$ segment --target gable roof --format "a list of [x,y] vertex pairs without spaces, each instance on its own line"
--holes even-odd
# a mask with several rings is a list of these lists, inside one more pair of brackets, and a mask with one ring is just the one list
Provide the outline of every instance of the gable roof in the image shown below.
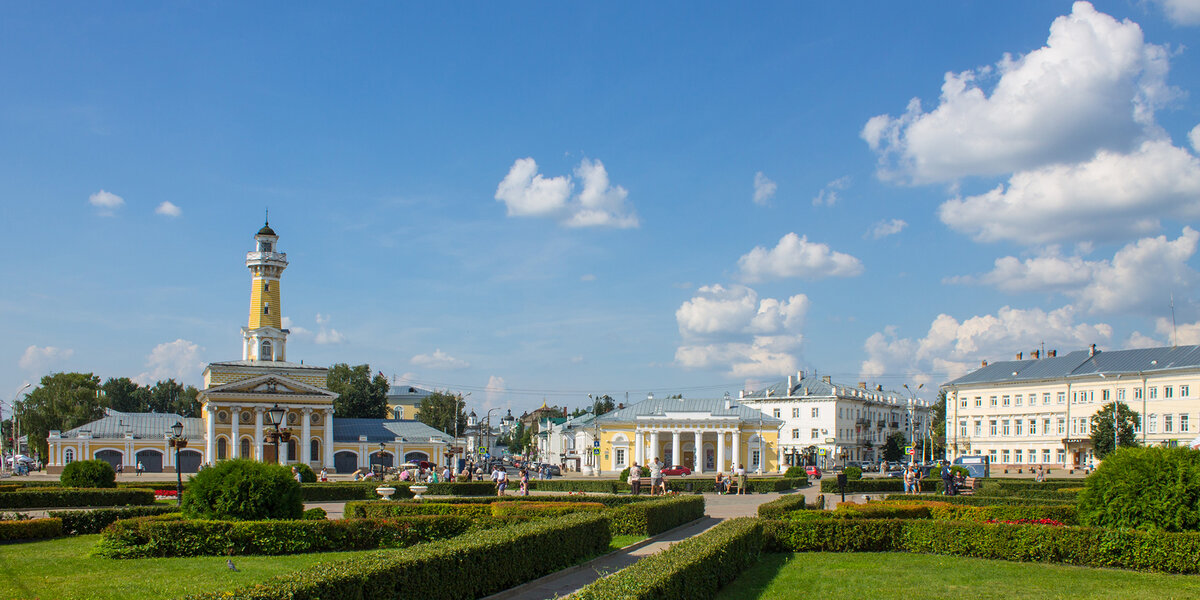
[[106,409],[106,415],[99,419],[61,433],[59,437],[76,438],[82,433],[89,433],[93,439],[123,439],[126,434],[130,434],[137,439],[164,439],[171,426],[178,422],[184,424],[184,437],[191,439],[204,438],[204,422],[202,418],[190,418],[171,413],[129,413]]
[[335,416],[333,420],[334,438],[335,442],[358,442],[361,435],[367,436],[367,442],[377,443],[381,442],[392,443],[396,437],[405,438],[409,443],[426,442],[435,437],[446,443],[450,442],[452,437],[424,423],[414,420],[391,420],[360,418],[339,418]]
[[725,399],[688,399],[652,398],[599,416],[599,422],[628,422],[644,416],[661,416],[671,413],[707,413],[706,416],[717,417],[737,417],[743,422],[750,422],[779,427],[784,421],[767,415],[754,408],[739,404],[737,400],[730,400],[731,404],[730,408],[725,408]]
[[322,396],[330,398],[337,398],[338,394],[327,389],[315,386],[278,374],[272,373],[235,381],[207,388],[200,393],[204,395],[239,393],[269,396],[278,396],[282,400],[289,396]]

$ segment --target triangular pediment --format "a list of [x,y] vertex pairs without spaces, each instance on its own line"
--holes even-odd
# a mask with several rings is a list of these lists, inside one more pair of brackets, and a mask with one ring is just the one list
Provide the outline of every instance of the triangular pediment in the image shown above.
[[211,397],[236,395],[242,397],[247,395],[269,397],[298,396],[336,398],[338,394],[325,389],[277,374],[269,374],[236,381],[203,390],[204,395]]

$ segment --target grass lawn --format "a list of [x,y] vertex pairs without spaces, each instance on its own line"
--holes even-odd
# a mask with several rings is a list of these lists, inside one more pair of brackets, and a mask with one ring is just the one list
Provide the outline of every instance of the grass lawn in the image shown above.
[[206,591],[220,590],[255,582],[321,562],[335,560],[372,551],[303,554],[290,556],[245,556],[231,557],[239,571],[230,571],[226,565],[226,557],[110,559],[87,556],[100,535],[85,535],[44,541],[0,545],[0,599],[20,598],[69,599],[169,598]]
[[615,551],[648,538],[647,536],[637,535],[614,535],[610,544],[610,551]]
[[765,554],[762,561],[717,594],[720,600],[816,598],[863,599],[890,598],[1001,598],[1005,599],[1080,598],[1140,598],[1151,599],[1200,597],[1200,576],[1156,574],[1118,570],[903,553],[798,553],[794,554]]

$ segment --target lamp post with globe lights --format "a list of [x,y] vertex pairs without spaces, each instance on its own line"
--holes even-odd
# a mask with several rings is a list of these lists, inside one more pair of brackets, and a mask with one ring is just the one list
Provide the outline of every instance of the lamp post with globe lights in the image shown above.
[[266,439],[274,444],[276,464],[285,464],[280,454],[280,443],[289,441],[291,437],[291,433],[286,427],[281,429],[280,424],[281,426],[287,410],[276,404],[270,410],[266,411],[268,422],[275,430],[266,433]]
[[184,428],[183,424],[177,421],[168,431],[169,441],[170,447],[174,449],[175,457],[175,468],[177,475],[177,506],[181,506],[182,494],[182,470],[179,462],[181,449],[187,446],[187,439],[183,436]]

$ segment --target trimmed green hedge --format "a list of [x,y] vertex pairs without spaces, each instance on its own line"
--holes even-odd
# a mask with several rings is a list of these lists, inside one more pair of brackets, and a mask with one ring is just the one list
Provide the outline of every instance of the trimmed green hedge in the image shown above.
[[21,520],[0,521],[0,542],[54,538],[63,536],[63,524],[61,519],[55,518],[42,518]]
[[[491,515],[490,508],[435,508],[447,506],[457,506],[479,507],[498,502],[579,502],[600,503],[611,508],[630,504],[654,501],[658,498],[647,496],[610,495],[566,496],[544,496],[520,496],[461,498],[439,498],[433,501],[420,501],[408,500],[390,501],[376,500],[347,502],[344,509],[345,518],[359,518],[364,517],[385,518],[391,515],[426,514],[466,514]],[[429,510],[418,508],[422,506],[436,506]],[[394,509],[388,507],[399,507]]]
[[66,535],[79,535],[99,533],[110,524],[119,520],[158,515],[177,513],[179,509],[174,506],[155,505],[124,508],[101,509],[82,511],[50,511],[48,516],[62,519],[62,532]]
[[958,521],[882,519],[874,520],[829,519],[825,520],[775,520],[766,522],[768,549],[789,552],[875,552],[896,551],[1028,562],[1043,562],[1184,574],[1200,573],[1200,534],[1155,532],[1099,528],[975,523]]
[[[366,482],[340,482],[310,483],[302,484],[301,494],[304,501],[310,502],[360,500],[380,499],[375,488],[386,486],[393,487],[397,490],[392,498],[397,499],[412,498],[413,494],[409,488],[412,482],[378,481],[368,481]],[[496,496],[496,486],[490,482],[445,482],[433,484],[426,484],[428,488],[426,495],[443,496],[463,496],[467,497]]]
[[581,513],[489,530],[473,535],[415,546],[403,552],[379,552],[340,561],[322,563],[306,569],[281,575],[256,585],[195,596],[197,600],[214,600],[231,597],[247,600],[329,600],[346,599],[451,600],[483,597],[560,570],[607,551],[611,538],[606,517],[592,513]]
[[[902,478],[874,478],[870,479],[848,480],[844,491],[848,494],[854,494],[880,492],[904,492],[904,484]],[[840,493],[835,476],[820,480],[820,489],[821,493]],[[941,483],[940,479],[927,478],[920,480],[920,490],[924,492],[933,492],[937,490],[937,486]]]
[[703,517],[705,509],[705,503],[702,496],[675,496],[647,502],[633,503],[613,509],[606,513],[612,521],[612,533],[653,536]]
[[762,524],[758,519],[741,518],[723,522],[707,532],[674,545],[660,553],[643,558],[631,566],[594,582],[572,595],[571,599],[588,600],[685,600],[714,598],[718,590],[738,577],[744,570],[758,561],[763,547]]
[[[588,492],[614,494],[622,491],[626,492],[630,491],[630,486],[615,479],[592,479],[578,480],[568,479],[534,480],[529,481],[529,489],[539,491],[578,492]],[[494,495],[495,489],[493,485],[492,491]]]
[[1067,505],[1074,506],[1075,502],[1068,500],[1059,500],[1043,499],[1035,500],[1010,497],[982,496],[905,495],[901,494],[890,494],[882,499],[891,502],[933,501],[973,506],[1027,506],[1031,505],[1046,506],[1063,506]]
[[811,514],[818,518],[839,518],[868,519],[873,518],[930,519],[984,522],[990,520],[1005,521],[1050,519],[1068,525],[1079,524],[1075,506],[1009,505],[975,506],[933,501],[906,501],[870,502],[864,505],[846,503],[838,506],[837,510],[821,513],[792,514],[785,518],[809,518]]
[[35,488],[19,491],[6,492],[0,495],[0,509],[14,509],[99,506],[144,505],[154,504],[155,499],[153,491],[144,489],[65,488]]
[[602,512],[608,509],[602,503],[582,502],[567,503],[559,502],[497,502],[489,504],[493,516],[501,517],[512,516],[538,518],[553,517],[575,512]]
[[[755,493],[783,492],[807,485],[808,481],[806,475],[796,478],[783,477],[761,478],[748,477],[746,483],[747,491]],[[679,492],[712,493],[716,491],[715,482],[712,478],[700,476],[669,478],[667,484],[668,490]]]
[[459,536],[473,526],[470,517],[426,515],[390,519],[230,521],[186,520],[147,518],[119,521],[106,528],[94,551],[96,555],[111,558],[174,557],[254,554],[273,555],[405,547],[425,542]]
[[381,501],[360,501],[349,502],[344,506],[344,518],[393,518],[402,516],[425,515],[455,515],[477,517],[484,517],[493,515],[489,503],[462,503],[456,504],[437,502],[403,502]]
[[760,518],[773,519],[779,518],[790,512],[802,510],[806,508],[805,497],[801,494],[796,494],[792,495],[787,495],[773,501],[762,504],[758,508],[758,515]]
[[1041,482],[1026,478],[1019,479],[1015,478],[982,478],[978,480],[982,486],[994,485],[1002,489],[1015,490],[1035,489],[1040,490],[1055,490],[1064,488],[1082,487],[1086,479],[1071,479],[1063,478],[1047,479]]

